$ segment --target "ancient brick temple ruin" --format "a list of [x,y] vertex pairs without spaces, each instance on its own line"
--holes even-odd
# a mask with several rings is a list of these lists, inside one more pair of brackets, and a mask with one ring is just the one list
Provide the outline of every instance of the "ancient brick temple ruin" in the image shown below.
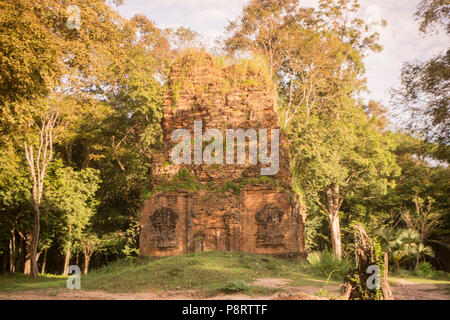
[[164,113],[162,125],[164,133],[165,151],[153,173],[153,193],[145,203],[141,217],[140,250],[141,257],[160,257],[207,250],[250,252],[262,254],[296,256],[304,254],[304,213],[302,205],[298,203],[290,185],[289,159],[284,136],[280,134],[280,161],[278,174],[271,177],[261,177],[261,164],[225,165],[175,165],[170,162],[170,151],[174,144],[171,140],[172,131],[179,129],[194,130],[194,121],[202,121],[204,129],[220,129],[223,133],[227,129],[279,129],[279,121],[276,109],[276,96],[274,86],[267,71],[258,60],[243,60],[230,65],[220,59],[201,52],[190,52],[179,58],[172,67],[164,100]]

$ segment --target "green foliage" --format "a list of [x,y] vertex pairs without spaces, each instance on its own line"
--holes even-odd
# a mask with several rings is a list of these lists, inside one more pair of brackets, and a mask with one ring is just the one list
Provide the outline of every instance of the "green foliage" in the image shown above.
[[230,192],[236,194],[240,194],[245,187],[251,185],[269,185],[279,191],[283,190],[290,191],[280,184],[278,180],[265,176],[253,178],[242,178],[236,181],[215,182],[205,183],[198,182],[198,180],[194,175],[190,173],[189,169],[182,169],[170,179],[161,181],[154,189],[151,193],[145,186],[142,190],[144,197],[148,199],[156,192],[173,192],[182,190],[195,192],[201,190],[213,191],[220,195],[224,195]]
[[[450,47],[446,52],[436,56],[429,60],[404,64],[401,76],[401,86],[393,91],[396,109],[395,113],[399,123],[404,127],[419,132],[429,140],[435,142],[437,141],[443,145],[448,145],[450,142],[450,138],[449,134],[450,126],[448,119],[450,110],[448,104],[448,85],[450,81],[450,77],[448,71],[450,67]],[[422,119],[430,119],[429,124],[424,124]]]
[[261,56],[256,56],[251,59],[240,59],[235,62],[231,68],[231,71],[228,67],[227,77],[229,81],[236,86],[241,87],[247,88],[258,87],[263,87],[269,90],[273,87],[273,82],[272,77],[269,71],[267,66],[267,62]]
[[[175,62],[181,65],[181,78],[167,84],[170,91],[173,102],[176,104],[179,98],[179,90],[188,88],[194,91],[209,103],[213,103],[208,92],[209,87],[208,82],[195,86],[188,78],[194,75],[195,71],[198,66],[208,66],[211,64],[215,70],[211,70],[209,77],[215,80],[221,81],[223,95],[227,95],[233,89],[239,90],[245,88],[263,87],[268,90],[272,89],[274,85],[265,60],[257,55],[251,58],[242,58],[233,60],[225,56],[212,56],[205,51],[204,48],[189,48],[180,52],[176,55]],[[246,96],[242,94],[241,98],[245,101]]]
[[324,225],[326,224],[325,219],[325,215],[321,214],[315,215],[310,211],[307,218],[305,222],[305,245],[308,252],[313,252],[321,249],[321,242],[329,240],[327,236],[323,234],[322,230]]
[[183,269],[175,267],[176,268],[169,269],[168,272],[168,276],[171,277],[176,277],[181,275],[182,273],[183,275]]
[[[445,51],[427,61],[419,61],[404,63],[402,70],[400,87],[392,91],[395,101],[395,112],[398,122],[408,129],[412,129],[431,141],[437,141],[447,148],[450,141],[449,103],[448,88],[450,77],[449,71],[450,66],[450,47]],[[432,34],[443,31],[450,35],[450,23],[448,18],[450,10],[450,6],[446,0],[421,0],[417,7],[415,15],[420,24],[419,30],[425,34]]]
[[172,97],[175,104],[176,105],[179,99],[179,94],[181,87],[181,86],[179,83],[172,86]]
[[164,181],[155,188],[155,192],[173,192],[182,190],[189,191],[196,191],[204,189],[206,186],[198,182],[195,176],[190,173],[189,169],[182,169],[174,176],[170,180]]
[[318,297],[321,297],[326,298],[332,300],[336,298],[335,295],[329,292],[325,289],[324,288],[320,288],[314,295]]
[[414,274],[420,277],[427,278],[431,278],[435,277],[436,273],[436,272],[431,264],[427,262],[421,262],[415,267],[414,272]]
[[222,188],[223,192],[231,191],[237,194],[239,194],[241,193],[241,189],[243,185],[241,184],[236,183],[231,181],[229,181],[224,184],[223,184]]
[[240,280],[231,280],[227,282],[219,289],[222,291],[228,293],[235,293],[248,290],[249,288],[245,283],[244,281]]
[[61,217],[61,223],[59,231],[65,240],[66,246],[76,240],[80,241],[83,237],[83,233],[90,223],[96,207],[98,203],[95,197],[100,181],[98,177],[99,171],[89,168],[78,172],[69,167],[62,167],[62,163],[55,162],[54,167],[54,178],[48,185],[44,206],[48,210]]
[[384,228],[378,232],[383,249],[389,254],[390,259],[394,264],[396,268],[412,259],[416,259],[416,265],[418,265],[420,258],[427,257],[433,257],[434,253],[431,247],[427,246],[420,242],[420,236],[418,232],[412,229],[390,229]]
[[325,203],[322,193],[328,185],[337,184],[349,192],[361,188],[370,186],[374,194],[379,193],[386,194],[389,184],[388,179],[399,175],[399,168],[395,163],[395,158],[391,151],[394,149],[394,144],[370,126],[368,120],[357,106],[348,106],[347,114],[341,114],[339,122],[331,118],[327,119],[322,116],[314,119],[308,127],[297,127],[295,134],[291,134],[291,154],[295,155],[292,160],[295,174],[307,196],[312,200]]
[[193,30],[185,27],[180,27],[174,30],[170,28],[164,30],[166,35],[169,39],[171,43],[174,48],[174,50],[178,52],[182,50],[196,49],[201,46],[200,40],[201,36],[200,34]]
[[352,263],[345,259],[340,260],[332,253],[327,250],[322,251],[324,252],[313,252],[309,254],[307,260],[309,264],[305,265],[306,271],[314,275],[328,279],[343,280],[347,273],[354,267]]
[[47,95],[55,81],[54,76],[60,74],[60,67],[57,60],[58,50],[52,35],[47,32],[46,26],[39,22],[39,18],[32,14],[32,3],[27,1],[20,3],[13,1],[2,1],[0,15],[0,46],[2,54],[0,58],[1,77],[0,90],[2,109],[2,120],[12,120],[8,111],[25,111],[22,104],[10,104]]

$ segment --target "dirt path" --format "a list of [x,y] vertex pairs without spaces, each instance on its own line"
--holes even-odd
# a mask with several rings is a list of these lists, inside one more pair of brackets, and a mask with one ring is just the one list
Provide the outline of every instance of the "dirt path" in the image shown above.
[[398,300],[450,300],[450,285],[420,284],[409,282],[405,280],[399,280],[396,284],[390,285],[395,299]]
[[195,292],[154,292],[122,293],[113,293],[102,291],[69,290],[59,290],[61,291],[49,292],[29,291],[10,293],[0,293],[0,300],[194,300],[196,295]]
[[[199,299],[198,294],[194,291],[175,291],[155,292],[155,291],[131,293],[111,293],[103,291],[87,291],[81,290],[77,291],[61,290],[55,290],[53,291],[30,291],[7,293],[0,293],[0,300],[194,300]],[[210,298],[212,300],[269,300],[278,299],[301,300],[327,300],[328,296],[333,296],[338,300],[340,296],[340,286],[302,286],[300,287],[290,286],[291,279],[280,279],[265,278],[258,279],[251,284],[271,288],[278,288],[283,289],[282,293],[269,296],[249,296],[244,294],[224,295],[220,295]],[[419,284],[410,282],[403,280],[398,280],[396,283],[391,285],[395,300],[450,300],[450,285],[424,284]],[[320,297],[315,296],[321,288],[327,293],[327,297]]]

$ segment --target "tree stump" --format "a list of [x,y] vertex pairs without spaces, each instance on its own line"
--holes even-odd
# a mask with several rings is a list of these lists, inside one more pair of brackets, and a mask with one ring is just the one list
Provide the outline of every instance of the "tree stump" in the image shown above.
[[387,280],[388,276],[388,259],[387,254],[381,251],[381,247],[369,238],[365,230],[360,224],[355,227],[355,249],[356,269],[351,272],[346,276],[343,287],[344,295],[345,299],[350,300],[393,300],[392,292]]

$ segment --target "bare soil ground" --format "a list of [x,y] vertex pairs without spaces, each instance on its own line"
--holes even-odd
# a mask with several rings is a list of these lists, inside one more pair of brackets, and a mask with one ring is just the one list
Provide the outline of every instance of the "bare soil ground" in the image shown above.
[[405,280],[399,280],[396,285],[391,285],[394,297],[397,300],[450,300],[450,285],[423,284],[412,283]]
[[[129,293],[111,293],[103,291],[70,290],[58,290],[48,291],[29,291],[6,293],[0,293],[0,300],[194,300],[199,298],[195,291],[176,291],[154,292],[156,291]],[[321,287],[315,286],[290,286],[291,279],[282,279],[262,278],[255,281],[253,285],[270,288],[278,288],[283,289],[282,293],[274,294],[270,296],[249,296],[244,294],[220,295],[208,299],[215,300],[271,300],[275,299],[288,300],[326,300],[330,298],[340,299],[340,287],[335,285],[330,285]],[[426,284],[421,284],[409,282],[405,280],[400,280],[391,285],[395,300],[450,300],[450,285]],[[320,297],[316,296],[320,289],[323,289]],[[323,292],[326,292],[327,296],[323,297]]]

